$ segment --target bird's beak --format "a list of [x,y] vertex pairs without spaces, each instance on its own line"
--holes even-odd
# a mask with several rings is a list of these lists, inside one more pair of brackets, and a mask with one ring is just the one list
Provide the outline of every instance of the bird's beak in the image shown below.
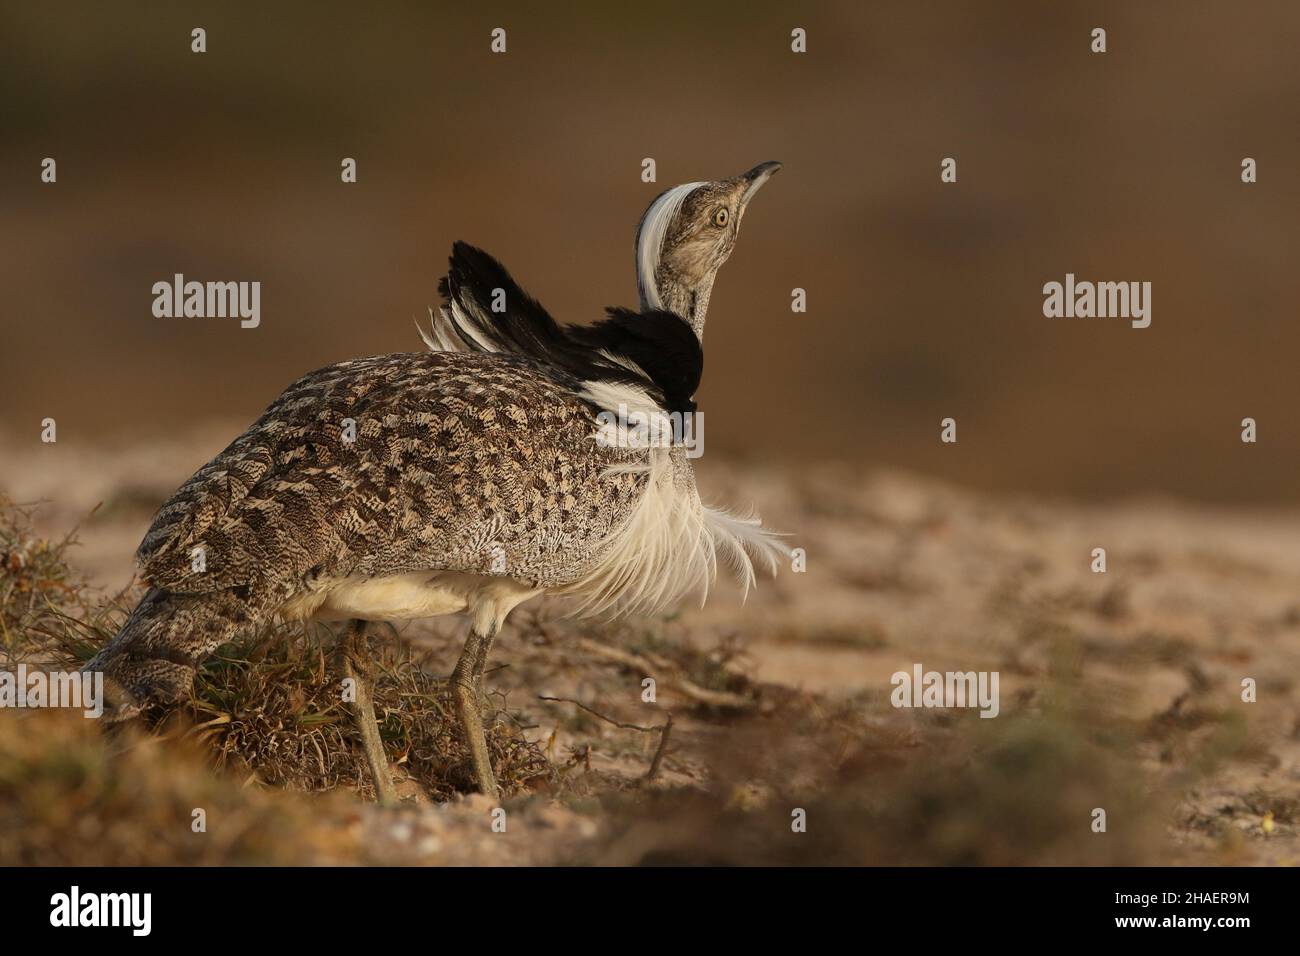
[[756,193],[768,179],[782,168],[782,163],[774,161],[768,161],[759,164],[737,178],[746,186],[741,201],[742,206],[748,203]]

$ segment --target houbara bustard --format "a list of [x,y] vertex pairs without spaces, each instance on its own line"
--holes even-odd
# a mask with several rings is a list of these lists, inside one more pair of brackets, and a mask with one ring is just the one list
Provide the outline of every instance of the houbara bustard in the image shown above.
[[[115,638],[85,666],[103,671],[114,718],[127,719],[147,703],[174,700],[189,694],[196,669],[220,644],[270,618],[348,622],[342,645],[345,670],[352,676],[368,621],[396,621],[465,612],[471,629],[451,679],[454,702],[480,790],[497,794],[483,723],[485,666],[494,637],[513,607],[541,593],[569,596],[578,613],[655,612],[710,586],[720,558],[749,586],[756,561],[772,572],[785,549],[757,520],[703,506],[681,441],[640,441],[620,428],[691,414],[702,370],[704,318],[717,272],[730,255],[749,201],[781,165],[766,161],[734,179],[678,185],[655,198],[640,221],[635,242],[640,311],[609,309],[607,318],[591,326],[560,326],[490,255],[458,241],[439,289],[444,302],[424,339],[432,351],[394,354],[343,362],[309,373],[288,387],[256,422],[180,487],[159,510],[136,555],[148,591]],[[354,710],[380,799],[392,799],[394,785],[380,742],[364,666],[360,666]]]

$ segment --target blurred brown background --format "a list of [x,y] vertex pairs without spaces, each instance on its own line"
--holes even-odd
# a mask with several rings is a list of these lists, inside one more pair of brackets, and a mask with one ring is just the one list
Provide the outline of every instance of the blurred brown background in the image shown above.
[[[37,442],[43,416],[59,420],[59,443],[135,441],[223,423],[231,436],[301,372],[345,358],[421,347],[411,320],[425,321],[451,242],[460,237],[490,249],[562,321],[590,321],[608,304],[635,304],[632,232],[647,201],[671,183],[730,176],[766,158],[787,166],[757,200],[712,299],[704,391],[708,450],[793,463],[825,457],[917,469],[978,487],[1106,497],[1145,491],[1243,503],[1300,502],[1295,242],[1300,226],[1300,5],[1277,2],[566,4],[477,11],[440,4],[245,3],[6,5],[0,15],[0,414],[0,443]],[[1152,281],[1153,326],[1135,331],[1125,321],[1044,319],[1041,286],[1069,272],[1085,280]],[[190,279],[262,281],[262,327],[243,331],[234,320],[153,318],[151,285],[178,272]],[[939,419],[958,419],[960,444],[940,445]],[[1240,419],[1259,420],[1259,445],[1239,443]],[[509,53],[489,54],[489,30],[507,28]],[[1259,184],[1240,183],[1242,157],[1259,160]],[[358,159],[359,183],[339,183],[342,157]],[[42,157],[58,160],[58,185],[39,183]],[[942,157],[958,159],[958,184],[939,183]],[[1092,27],[1108,29],[1109,53],[1089,52]],[[809,313],[789,312],[792,287],[808,289]],[[808,30],[808,54],[789,52],[792,27]],[[640,159],[657,159],[659,183],[640,183]],[[208,53],[190,53],[192,27],[208,30]]]

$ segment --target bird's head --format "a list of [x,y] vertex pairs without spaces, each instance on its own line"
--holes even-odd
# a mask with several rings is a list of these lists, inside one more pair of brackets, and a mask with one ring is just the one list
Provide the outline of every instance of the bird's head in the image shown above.
[[695,182],[674,187],[657,196],[641,219],[637,234],[637,273],[642,309],[666,309],[684,317],[701,339],[712,286],[717,273],[731,253],[747,206],[758,190],[782,165],[769,160],[734,178],[711,182]]

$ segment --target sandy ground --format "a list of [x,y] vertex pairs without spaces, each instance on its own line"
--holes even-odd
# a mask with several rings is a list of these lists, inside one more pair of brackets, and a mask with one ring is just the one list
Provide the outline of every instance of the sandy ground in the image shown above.
[[[1108,505],[989,497],[906,474],[824,465],[781,471],[705,459],[699,468],[704,496],[755,507],[807,554],[807,570],[763,582],[744,604],[731,586],[669,620],[571,624],[546,605],[520,611],[499,643],[491,685],[501,704],[546,751],[565,786],[512,803],[508,841],[486,825],[494,802],[477,795],[433,805],[408,781],[406,806],[388,811],[332,793],[332,849],[309,859],[460,863],[629,862],[667,860],[890,862],[1296,862],[1300,795],[1300,512],[1215,510],[1164,500],[1130,500]],[[37,527],[53,537],[79,527],[73,563],[109,596],[131,582],[131,554],[160,501],[234,431],[216,426],[170,440],[108,447],[3,443],[0,489],[17,502],[43,501]],[[1001,683],[999,718],[890,707],[891,675],[919,663],[927,670],[997,670]],[[779,808],[778,826],[802,789],[803,805],[817,800],[854,849],[744,851],[747,824],[733,826],[736,807]],[[742,714],[702,705],[675,682],[686,653],[743,682],[757,706]],[[670,710],[678,722],[655,786],[634,788],[654,752],[659,735],[617,728],[538,694],[576,699],[627,722],[656,726]],[[440,674],[450,670],[463,624],[448,620],[408,626],[402,632]],[[661,669],[659,702],[641,702],[641,674],[626,656]],[[1052,805],[1026,834],[997,831],[1039,808],[1017,808],[1029,797]],[[674,833],[654,793],[673,793],[673,812],[709,822]],[[999,758],[1033,738],[1033,765],[1002,767]],[[873,832],[901,822],[922,832],[910,845]],[[1112,807],[1110,833],[1091,834],[1087,813]],[[1094,548],[1106,549],[1106,573],[1091,571]],[[1258,702],[1242,702],[1242,680],[1256,684]],[[963,820],[980,830],[969,838],[949,833]],[[818,720],[801,742],[800,720]],[[716,801],[701,811],[692,793]],[[836,787],[855,797],[836,803]]]

